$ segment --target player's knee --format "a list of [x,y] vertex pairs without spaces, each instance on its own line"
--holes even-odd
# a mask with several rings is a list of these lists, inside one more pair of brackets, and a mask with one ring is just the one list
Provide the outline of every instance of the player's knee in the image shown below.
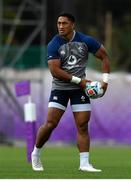
[[56,128],[57,127],[57,123],[49,121],[47,121],[46,126],[47,129],[52,130]]
[[87,123],[83,122],[85,123],[80,123],[78,127],[78,131],[80,134],[87,133],[88,129],[88,123],[86,122]]

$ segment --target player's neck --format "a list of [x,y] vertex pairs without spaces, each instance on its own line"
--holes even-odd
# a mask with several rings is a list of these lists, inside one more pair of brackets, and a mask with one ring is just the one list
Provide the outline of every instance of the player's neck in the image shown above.
[[77,32],[73,31],[71,33],[66,36],[64,36],[62,37],[68,41],[72,41],[74,38],[76,33]]

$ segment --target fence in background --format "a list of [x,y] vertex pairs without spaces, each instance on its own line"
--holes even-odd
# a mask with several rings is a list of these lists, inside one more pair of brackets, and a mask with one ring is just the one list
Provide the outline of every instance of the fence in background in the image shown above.
[[[25,140],[25,124],[23,118],[23,105],[26,100],[26,96],[18,99],[15,96],[14,87],[14,83],[18,81],[23,80],[30,79],[31,81],[32,97],[37,106],[37,115],[38,119],[37,126],[38,127],[46,120],[48,101],[51,86],[51,82],[52,78],[48,69],[37,69],[25,71],[19,71],[12,69],[7,69],[1,70],[5,73],[6,90],[9,89],[11,96],[9,96],[5,90],[4,86],[0,85],[0,112],[1,116],[0,121],[0,139],[1,143],[4,139],[19,140]],[[131,98],[130,94],[131,86],[131,75],[124,73],[112,73],[111,78],[107,92],[104,97],[96,100],[91,100],[92,106],[92,114],[90,124],[90,131],[92,140],[96,140],[104,142],[110,142],[131,143],[131,113],[130,109],[131,105]],[[50,142],[54,141],[75,142],[76,138],[76,130],[70,106],[68,106],[67,110],[62,118],[60,123],[53,133]],[[95,80],[99,80],[102,78],[102,74],[91,70],[87,70],[88,78]]]
[[11,68],[11,67],[18,70],[25,70],[33,68],[45,68],[47,67],[47,63],[45,59],[46,59],[46,46],[38,46],[32,45],[24,51],[24,52],[20,57],[19,54],[21,50],[21,46],[11,46],[8,51],[8,54],[5,59],[3,59],[4,53],[5,55],[6,49],[8,47],[4,46],[0,47],[0,52],[1,60],[0,65],[3,69],[3,67],[7,67]]

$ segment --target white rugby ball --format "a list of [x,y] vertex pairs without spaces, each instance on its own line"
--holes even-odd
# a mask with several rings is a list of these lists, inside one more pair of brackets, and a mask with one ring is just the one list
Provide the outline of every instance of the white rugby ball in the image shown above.
[[101,87],[101,83],[98,81],[93,81],[89,83],[87,81],[85,92],[88,97],[92,99],[94,99],[98,98],[102,96],[104,92],[102,88]]

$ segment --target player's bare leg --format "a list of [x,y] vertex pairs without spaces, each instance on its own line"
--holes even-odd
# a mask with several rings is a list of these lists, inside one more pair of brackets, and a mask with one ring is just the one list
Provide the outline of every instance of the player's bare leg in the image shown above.
[[43,171],[44,169],[41,162],[40,158],[40,154],[42,146],[46,143],[50,136],[52,132],[57,126],[64,112],[63,110],[55,108],[49,108],[48,111],[47,121],[39,128],[37,135],[36,142],[36,146],[35,146],[33,151],[32,154],[32,166],[33,170],[38,171]]
[[41,148],[49,138],[52,132],[57,126],[64,112],[63,110],[56,108],[49,108],[48,113],[47,120],[39,129],[37,135],[36,142],[36,146],[37,148]]
[[75,112],[73,113],[74,115],[75,120],[77,129],[77,144],[80,154],[80,167],[79,169],[83,171],[94,172],[99,172],[102,170],[98,169],[95,169],[89,162],[89,156],[90,142],[90,138],[88,130],[88,123],[90,119],[90,116],[91,112],[89,111],[85,111],[81,112]]
[[75,112],[73,113],[74,115],[76,125],[77,129],[77,145],[80,153],[81,152],[89,152],[90,144],[90,138],[88,132],[88,124],[90,117],[90,111],[86,112],[86,111],[84,112]]

